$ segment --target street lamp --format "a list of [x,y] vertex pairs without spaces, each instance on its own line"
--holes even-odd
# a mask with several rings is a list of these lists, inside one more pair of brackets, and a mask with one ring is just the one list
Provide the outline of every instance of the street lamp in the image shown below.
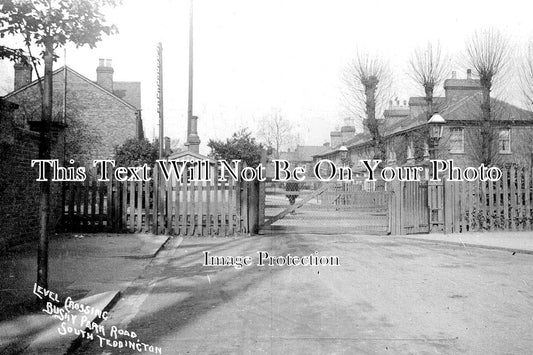
[[340,152],[341,160],[344,161],[346,160],[348,154],[348,150],[346,146],[342,146],[337,150]]
[[439,113],[435,112],[431,118],[429,119],[427,123],[429,127],[430,149],[430,158],[435,159],[436,151],[438,144],[442,136],[443,131],[443,127],[446,122],[445,120]]

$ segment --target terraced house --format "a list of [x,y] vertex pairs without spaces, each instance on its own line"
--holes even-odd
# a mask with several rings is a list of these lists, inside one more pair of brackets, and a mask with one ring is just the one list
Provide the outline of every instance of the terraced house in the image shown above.
[[[441,159],[453,159],[456,166],[478,166],[482,161],[481,134],[481,88],[478,80],[472,78],[470,70],[464,78],[457,78],[455,71],[444,83],[445,96],[434,98],[433,107],[445,120],[442,131],[442,135],[434,149],[434,157]],[[380,129],[387,146],[387,164],[393,165],[422,164],[430,158],[427,103],[424,97],[411,97],[408,101],[391,103],[384,113],[380,123]],[[491,98],[491,106],[492,164],[499,166],[511,165],[520,166],[530,166],[532,161],[533,143],[533,112],[523,109],[497,98]],[[331,132],[331,149],[314,156],[314,161],[325,158],[339,162],[345,161],[357,169],[360,159],[370,159],[375,155],[369,132],[364,132],[350,136],[342,133],[348,131],[348,127],[343,127],[340,132]]]

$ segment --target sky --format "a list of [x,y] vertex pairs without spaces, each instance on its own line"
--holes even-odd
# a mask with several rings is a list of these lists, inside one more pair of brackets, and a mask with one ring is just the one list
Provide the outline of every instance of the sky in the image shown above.
[[[429,41],[438,42],[451,58],[450,69],[458,71],[458,78],[465,77],[466,67],[461,59],[466,40],[476,30],[491,27],[499,29],[509,36],[517,58],[533,37],[532,5],[527,1],[429,1],[281,0],[194,0],[194,114],[199,116],[198,128],[203,154],[208,152],[207,143],[209,139],[225,139],[242,127],[256,133],[260,119],[279,111],[292,125],[302,145],[320,145],[329,140],[329,132],[340,126],[347,115],[342,99],[342,72],[358,49],[377,53],[389,61],[394,75],[395,93],[402,100],[423,93],[406,77],[408,61],[413,50]],[[66,64],[94,81],[99,58],[113,59],[114,79],[118,81],[140,81],[142,86],[142,113],[146,137],[151,138],[158,132],[158,120],[156,94],[156,44],[163,42],[164,104],[165,135],[184,142],[186,138],[188,71],[188,30],[189,0],[123,0],[122,4],[113,9],[105,9],[106,18],[119,28],[118,34],[104,38],[95,49],[67,47]],[[13,84],[13,64],[3,60],[0,64],[0,96],[10,91]],[[505,88],[510,101],[520,101],[513,84]],[[61,57],[54,67],[61,67],[64,61]],[[17,43],[15,39],[8,39],[7,44]]]

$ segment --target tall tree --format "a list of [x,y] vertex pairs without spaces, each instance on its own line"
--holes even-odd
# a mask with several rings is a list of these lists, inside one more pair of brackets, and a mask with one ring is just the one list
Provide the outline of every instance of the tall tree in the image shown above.
[[427,119],[429,119],[433,113],[435,109],[434,94],[435,88],[439,86],[447,76],[448,69],[447,62],[447,58],[442,54],[440,44],[433,44],[429,41],[425,47],[419,47],[415,49],[411,55],[409,62],[409,75],[413,81],[424,89]]
[[[52,74],[55,55],[54,50],[69,43],[74,43],[77,47],[87,45],[92,48],[102,39],[102,35],[115,33],[117,28],[107,23],[101,10],[105,5],[116,6],[117,0],[4,0],[0,5],[0,38],[9,35],[21,36],[27,48],[39,79],[39,83],[42,95],[42,105],[39,152],[39,159],[50,159],[51,149],[51,133],[53,90]],[[50,180],[40,182],[40,226],[37,271],[37,284],[43,287],[48,288],[48,222],[50,206]],[[32,54],[32,46],[36,46],[42,50],[41,54],[44,61],[44,73],[42,81],[38,73],[35,58]],[[47,176],[51,176],[48,168]]]
[[481,131],[482,141],[481,145],[482,155],[482,163],[489,166],[492,162],[492,153],[494,136],[491,122],[495,116],[491,111],[491,92],[493,88],[495,80],[500,77],[508,66],[510,61],[510,47],[508,38],[498,31],[494,29],[488,29],[475,32],[471,38],[466,41],[466,54],[468,63],[475,71],[479,79],[482,92],[482,97],[480,106],[482,123]]
[[245,128],[239,131],[234,133],[231,138],[225,140],[225,142],[221,140],[211,140],[208,142],[208,146],[211,150],[210,156],[214,159],[231,161],[235,159],[244,161],[247,166],[255,167],[258,166],[261,161],[261,152],[263,148],[261,144],[257,143],[254,137]]
[[292,126],[290,122],[282,116],[280,112],[275,112],[265,117],[260,122],[257,134],[258,138],[269,147],[274,148],[276,158],[279,158],[279,156],[281,149],[287,149],[296,139],[292,132]]
[[345,86],[344,98],[347,108],[355,117],[362,117],[363,126],[367,129],[372,138],[374,154],[374,159],[385,160],[386,154],[386,147],[381,133],[379,116],[384,105],[389,100],[392,78],[388,63],[381,56],[367,52],[358,50],[355,59],[350,62],[343,74],[343,79]]
[[526,104],[529,109],[533,108],[533,49],[530,45],[527,49],[527,53],[526,53],[522,62],[520,66],[520,87],[522,91]]

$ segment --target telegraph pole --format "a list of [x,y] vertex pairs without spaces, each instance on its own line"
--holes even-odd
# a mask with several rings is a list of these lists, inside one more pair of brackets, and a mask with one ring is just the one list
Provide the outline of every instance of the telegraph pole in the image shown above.
[[189,141],[189,136],[191,133],[191,121],[193,113],[193,0],[190,0],[189,33],[189,66],[188,89],[188,117],[187,132],[188,136],[187,140]]
[[198,117],[193,115],[193,0],[190,0],[189,39],[189,77],[188,98],[187,131],[187,142],[184,144],[187,146],[188,150],[195,153],[199,153],[199,149],[200,141],[197,130],[197,123]]
[[164,120],[163,113],[163,71],[162,44],[160,41],[157,46],[157,99],[158,103],[159,125],[159,158],[162,159],[164,154],[164,128],[163,124]]

